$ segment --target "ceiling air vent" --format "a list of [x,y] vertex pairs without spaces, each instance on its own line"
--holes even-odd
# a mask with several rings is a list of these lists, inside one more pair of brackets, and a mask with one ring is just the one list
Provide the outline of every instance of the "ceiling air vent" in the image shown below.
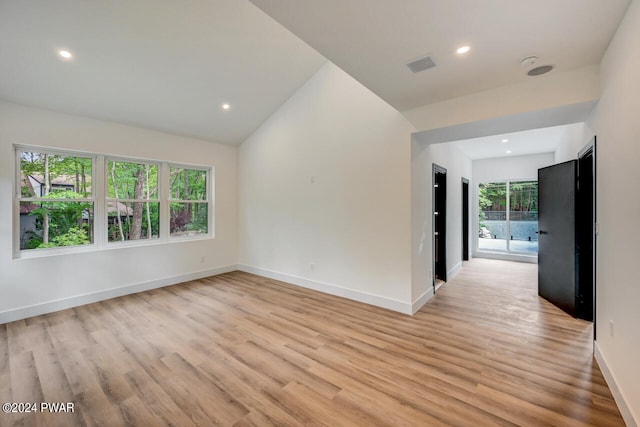
[[416,60],[407,64],[408,68],[414,73],[416,73],[435,67],[435,63],[430,56],[428,56],[423,58]]

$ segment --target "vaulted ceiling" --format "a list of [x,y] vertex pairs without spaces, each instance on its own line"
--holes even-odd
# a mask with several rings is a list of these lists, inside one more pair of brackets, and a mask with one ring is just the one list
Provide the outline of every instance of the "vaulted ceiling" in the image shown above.
[[[248,136],[327,61],[322,56],[246,0],[144,0],[114,1],[60,0],[0,0],[0,98],[14,102],[231,144],[241,143]],[[70,61],[58,57],[59,49],[68,49],[74,56]],[[224,102],[230,105],[229,111],[221,109]]]
[[[556,73],[599,63],[605,50],[631,0],[542,0],[522,2],[499,0],[333,0],[311,1],[285,0],[138,0],[126,1],[46,0],[0,0],[0,99],[230,144],[239,144],[300,87],[328,58],[400,111],[534,77],[527,77],[519,62],[525,56],[538,55],[540,64],[554,64]],[[405,64],[430,54],[437,67],[413,75]],[[74,58],[66,60],[57,55],[60,49],[69,49]],[[467,55],[457,55],[454,50],[463,45],[471,46]],[[221,109],[224,103],[231,105],[228,110]]]

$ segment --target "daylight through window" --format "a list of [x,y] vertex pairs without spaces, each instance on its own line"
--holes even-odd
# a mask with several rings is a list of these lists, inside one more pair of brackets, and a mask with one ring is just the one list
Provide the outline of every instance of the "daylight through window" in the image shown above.
[[170,206],[170,232],[171,236],[189,236],[201,234],[206,234],[208,231],[208,211],[207,170],[187,169],[179,167],[170,167],[170,174],[171,201]]
[[93,158],[85,157],[21,150],[18,154],[20,170],[19,175],[19,246],[21,250],[26,249],[47,248],[89,244],[93,242],[94,209],[95,205],[92,193]]
[[158,200],[158,165],[152,164],[127,162],[123,161],[108,160],[107,164],[108,184],[107,200],[108,236],[109,241],[123,241],[159,238],[159,218],[160,204]]
[[46,248],[79,247],[94,244],[97,249],[119,242],[168,241],[172,239],[185,239],[211,236],[212,201],[211,196],[212,170],[207,167],[178,165],[165,162],[154,162],[123,158],[113,158],[98,154],[67,153],[51,149],[44,150],[27,147],[16,147],[16,186],[14,211],[16,216],[16,253]]
[[478,193],[479,197],[478,250],[503,251],[527,253],[538,253],[538,181],[507,181],[480,184]]

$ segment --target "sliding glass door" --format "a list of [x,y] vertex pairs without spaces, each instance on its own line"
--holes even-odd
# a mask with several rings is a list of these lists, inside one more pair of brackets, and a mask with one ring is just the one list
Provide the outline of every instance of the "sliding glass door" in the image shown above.
[[479,185],[479,233],[478,250],[489,250],[508,251],[506,236],[508,232],[507,229],[507,182],[499,182],[495,183],[485,183]]
[[537,238],[538,220],[538,186],[537,181],[505,181],[501,182],[483,183],[479,185],[479,196],[478,251],[499,251],[535,254],[538,250]]

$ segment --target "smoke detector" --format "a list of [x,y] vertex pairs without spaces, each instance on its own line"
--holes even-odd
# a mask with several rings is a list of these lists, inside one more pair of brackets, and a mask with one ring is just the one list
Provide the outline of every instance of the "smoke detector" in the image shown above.
[[539,59],[537,56],[532,55],[524,58],[520,62],[521,66],[527,70],[527,76],[538,76],[550,72],[555,67],[552,65],[538,65]]
[[532,68],[537,62],[540,59],[536,56],[528,56],[521,60],[520,63],[523,68],[528,69]]

